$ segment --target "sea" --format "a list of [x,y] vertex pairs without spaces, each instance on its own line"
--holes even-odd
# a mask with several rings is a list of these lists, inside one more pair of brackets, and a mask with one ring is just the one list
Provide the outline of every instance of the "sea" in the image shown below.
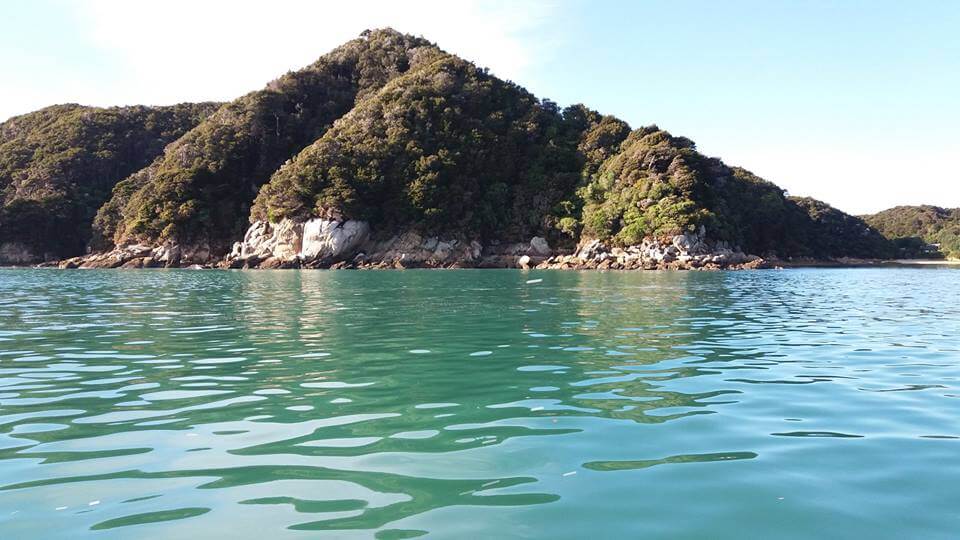
[[99,270],[0,269],[0,539],[339,538],[763,538],[958,538],[960,526],[960,267],[850,268],[701,272],[639,272],[480,270],[329,271]]

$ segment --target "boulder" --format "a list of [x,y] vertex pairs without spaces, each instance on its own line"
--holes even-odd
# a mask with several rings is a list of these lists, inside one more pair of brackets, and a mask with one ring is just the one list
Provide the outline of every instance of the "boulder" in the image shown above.
[[587,260],[592,259],[605,249],[600,240],[594,239],[592,240],[582,240],[575,253],[577,257],[583,260]]
[[260,262],[258,267],[262,269],[278,269],[283,266],[283,262],[281,259],[274,257],[270,257]]
[[178,245],[169,243],[157,247],[152,250],[152,257],[157,261],[169,264],[175,264],[179,262],[180,258],[180,249]]
[[83,261],[83,257],[75,257],[73,258],[67,259],[59,262],[58,268],[63,269],[72,269],[79,268]]
[[272,256],[282,260],[290,260],[296,258],[301,250],[301,245],[304,235],[304,229],[305,225],[289,219],[284,219],[273,227],[273,233],[270,240],[272,247]]
[[208,244],[202,242],[200,243],[183,245],[179,246],[180,252],[180,259],[176,264],[184,264],[188,263],[193,264],[206,264],[211,258],[211,251]]
[[540,256],[549,256],[551,253],[551,249],[546,239],[541,237],[533,237],[530,241],[528,253]]
[[439,262],[446,261],[451,255],[455,246],[455,243],[447,241],[438,241],[433,252],[433,259]]
[[262,221],[255,221],[248,229],[245,234],[242,242],[239,256],[243,258],[256,257],[266,257],[272,255],[272,245],[268,245],[272,237],[272,228],[268,222]]
[[471,255],[471,259],[477,259],[481,257],[483,247],[478,241],[474,240],[470,242],[469,248],[470,248],[469,254]]
[[693,252],[700,240],[693,235],[682,234],[673,236],[672,241],[673,246],[681,253],[688,253]]
[[118,257],[116,253],[110,252],[112,253],[103,254],[99,256],[85,259],[83,263],[79,265],[79,268],[91,269],[104,268],[115,268],[120,266],[125,262],[122,258]]
[[[368,238],[370,230],[368,222],[355,220],[339,221],[318,218],[310,220],[303,224],[302,231],[302,245],[298,255],[305,260],[320,259],[334,259],[348,256]],[[275,251],[274,256],[282,256]]]
[[122,264],[119,268],[144,268],[144,257],[138,257],[129,260]]

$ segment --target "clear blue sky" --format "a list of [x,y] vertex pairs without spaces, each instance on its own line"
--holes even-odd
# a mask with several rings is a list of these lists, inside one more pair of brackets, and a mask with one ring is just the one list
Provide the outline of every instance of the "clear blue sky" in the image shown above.
[[0,119],[53,103],[71,101],[99,105],[232,99],[310,61],[365,28],[387,25],[437,41],[441,47],[475,61],[563,105],[580,102],[639,126],[652,123],[695,140],[703,152],[750,169],[797,194],[814,196],[852,213],[870,212],[898,204],[960,205],[960,1],[722,1],[386,2],[359,0],[338,4],[293,0],[276,2],[180,0],[37,0],[3,3],[0,16]]

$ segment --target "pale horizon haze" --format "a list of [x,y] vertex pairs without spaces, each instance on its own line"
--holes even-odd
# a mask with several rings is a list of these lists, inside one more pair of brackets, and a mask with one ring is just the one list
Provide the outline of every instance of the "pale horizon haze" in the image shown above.
[[695,140],[701,152],[746,168],[797,195],[816,197],[852,214],[870,213],[904,203],[960,207],[960,135],[960,1],[821,1],[540,1],[389,2],[358,0],[342,3],[277,0],[273,2],[181,0],[39,0],[5,3],[0,9],[0,120],[65,101],[100,106],[230,100],[259,88],[287,71],[298,69],[368,28],[386,27],[416,34],[564,106],[578,102],[628,121],[634,127],[652,124]]

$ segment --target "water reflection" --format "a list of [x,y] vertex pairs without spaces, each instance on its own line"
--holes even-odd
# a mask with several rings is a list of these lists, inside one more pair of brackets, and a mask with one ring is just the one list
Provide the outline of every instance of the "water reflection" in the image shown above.
[[[771,462],[795,467],[794,452],[832,452],[835,445],[891,435],[942,446],[960,430],[943,419],[956,390],[955,346],[948,327],[959,320],[957,307],[935,295],[918,302],[872,289],[871,280],[912,282],[909,275],[861,273],[853,283],[843,273],[605,273],[544,272],[531,275],[513,271],[309,272],[63,272],[7,271],[0,277],[0,505],[16,513],[0,517],[0,530],[29,534],[40,523],[58,524],[51,536],[78,537],[83,529],[163,536],[234,529],[296,535],[300,531],[378,531],[382,536],[407,537],[431,531],[538,533],[576,536],[577,530],[555,525],[565,513],[603,520],[606,534],[656,532],[658,527],[624,518],[630,498],[651,508],[716,488],[723,479],[755,494],[771,488],[759,480]],[[633,475],[669,475],[674,486],[658,495],[635,492]],[[734,512],[733,501],[711,499],[711,512]],[[957,290],[949,269],[925,273]],[[879,408],[896,414],[893,418],[862,414]],[[679,472],[688,467],[707,472],[695,478]],[[809,448],[783,446],[793,441],[823,445]],[[695,531],[687,520],[671,532]],[[484,507],[501,508],[492,522]]]

